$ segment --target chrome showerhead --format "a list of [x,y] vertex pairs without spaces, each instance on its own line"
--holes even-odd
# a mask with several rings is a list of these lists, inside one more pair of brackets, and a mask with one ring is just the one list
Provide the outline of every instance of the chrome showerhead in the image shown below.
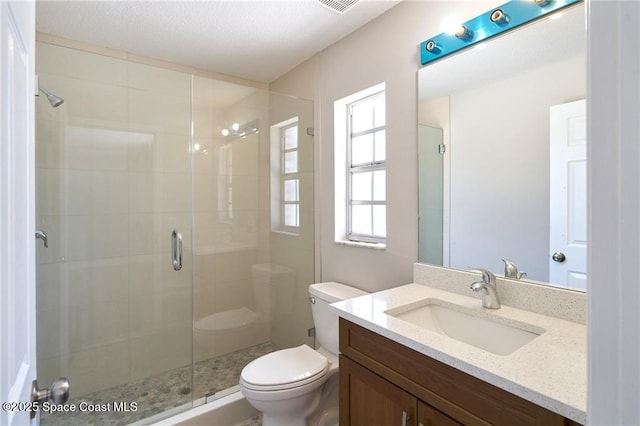
[[45,94],[48,100],[52,107],[57,107],[61,105],[64,101],[64,99],[54,94],[39,86],[38,88],[41,92]]

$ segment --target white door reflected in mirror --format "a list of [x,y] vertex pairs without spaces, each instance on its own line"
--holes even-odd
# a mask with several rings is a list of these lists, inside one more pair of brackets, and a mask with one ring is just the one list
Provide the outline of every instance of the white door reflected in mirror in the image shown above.
[[550,281],[577,290],[586,290],[587,203],[586,139],[586,100],[581,100],[550,107],[550,232],[549,263]]

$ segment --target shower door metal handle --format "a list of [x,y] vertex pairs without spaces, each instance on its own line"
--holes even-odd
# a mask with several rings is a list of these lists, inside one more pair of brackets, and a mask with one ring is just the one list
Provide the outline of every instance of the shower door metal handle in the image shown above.
[[172,265],[174,270],[177,271],[181,270],[182,266],[182,235],[175,228],[171,235],[171,247]]

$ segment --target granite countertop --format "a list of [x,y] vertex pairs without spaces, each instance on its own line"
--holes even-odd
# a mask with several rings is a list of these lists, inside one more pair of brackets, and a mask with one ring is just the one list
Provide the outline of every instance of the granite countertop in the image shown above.
[[[491,310],[482,308],[478,299],[418,284],[409,284],[387,290],[335,303],[331,306],[341,317],[491,384],[582,424],[586,424],[587,350],[585,325],[502,305],[501,309]],[[480,317],[495,316],[502,323],[526,323],[546,330],[541,335],[508,355],[497,355],[438,333],[391,316],[385,312],[411,304],[415,305],[428,298],[441,300],[456,305]]]

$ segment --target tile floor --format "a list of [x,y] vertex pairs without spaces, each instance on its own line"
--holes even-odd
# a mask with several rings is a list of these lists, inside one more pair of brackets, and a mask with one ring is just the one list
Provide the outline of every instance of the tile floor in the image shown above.
[[[71,398],[67,403],[80,407],[82,403],[98,405],[109,404],[112,408],[114,402],[137,402],[137,411],[121,412],[107,411],[99,412],[77,411],[73,413],[41,413],[41,424],[45,426],[113,426],[126,425],[156,415],[172,408],[178,407],[197,399],[231,387],[238,384],[241,370],[251,360],[277,349],[270,342],[196,363],[193,369],[193,378],[190,366],[173,370],[135,382],[100,391],[77,398]],[[260,426],[262,417],[258,416],[236,426]]]

